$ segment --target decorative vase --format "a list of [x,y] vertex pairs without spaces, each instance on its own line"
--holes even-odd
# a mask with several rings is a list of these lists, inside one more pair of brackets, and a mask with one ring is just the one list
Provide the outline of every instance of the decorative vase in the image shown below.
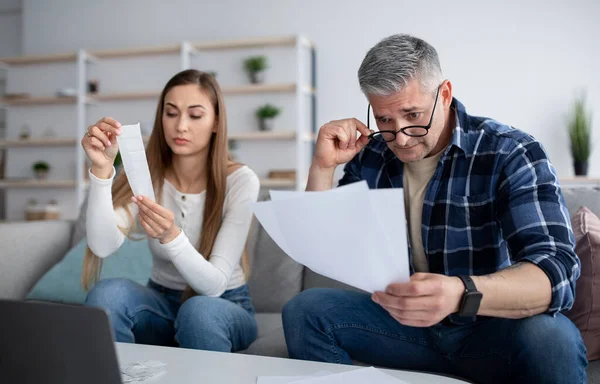
[[574,161],[574,165],[575,175],[578,176],[587,176],[588,170],[588,161]]
[[30,138],[30,133],[31,135],[30,129],[28,125],[23,125],[20,130],[19,137],[20,140],[26,140]]
[[48,171],[44,170],[45,171],[39,170],[37,171],[35,171],[35,175],[38,180],[46,180],[48,175]]
[[264,71],[261,71],[257,72],[249,72],[250,80],[251,83],[254,84],[260,84],[264,82]]
[[272,131],[274,123],[272,118],[262,118],[260,119],[259,120],[259,130],[262,131]]

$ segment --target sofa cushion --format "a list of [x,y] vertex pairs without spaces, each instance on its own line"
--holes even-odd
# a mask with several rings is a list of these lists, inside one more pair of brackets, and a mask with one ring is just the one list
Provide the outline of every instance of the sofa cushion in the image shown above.
[[251,344],[249,348],[240,353],[248,354],[275,357],[287,358],[288,356],[286,344],[283,329],[281,313],[257,313],[256,317],[258,332],[257,339]]
[[576,284],[576,298],[573,308],[565,314],[576,324],[579,329],[586,345],[589,360],[595,360],[600,358],[600,219],[584,206],[571,219],[576,240],[576,252],[581,261],[581,275]]
[[297,263],[286,254],[281,249],[271,238],[255,218],[250,231],[247,249],[251,266],[251,274],[248,282],[253,303],[257,312],[265,312],[269,313],[281,312],[283,306],[291,299],[301,291],[303,266]]
[[87,209],[89,194],[86,193],[85,197],[80,209],[78,217],[74,222],[70,248],[74,247],[82,241],[86,236],[86,219]]
[[[84,302],[87,294],[83,289],[80,283],[83,259],[87,243],[84,238],[65,255],[64,259],[43,276],[28,295],[27,299],[68,303],[73,304],[80,304]],[[109,257],[103,260],[103,266],[100,278],[106,278],[121,277],[130,279],[139,283],[145,285],[150,277],[152,260],[147,241],[134,241],[126,240],[119,250]]]
[[600,217],[600,188],[564,188],[562,191],[570,215],[573,216],[583,205]]
[[302,289],[305,290],[312,288],[336,288],[354,291],[361,292],[363,291],[359,289],[329,278],[319,274],[313,271],[308,268],[304,268],[303,280],[303,284]]
[[61,259],[69,248],[72,224],[65,221],[46,221],[42,222],[25,222],[0,224],[1,239],[0,244],[0,298],[21,300],[44,273]]

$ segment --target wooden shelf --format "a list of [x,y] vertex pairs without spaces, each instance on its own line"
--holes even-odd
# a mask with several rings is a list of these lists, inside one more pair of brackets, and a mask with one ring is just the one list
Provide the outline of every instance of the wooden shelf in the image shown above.
[[16,140],[0,140],[0,148],[11,148],[34,147],[62,147],[75,146],[78,141],[74,139],[70,138],[34,138],[36,139]]
[[251,132],[229,133],[228,135],[229,140],[238,140],[255,141],[278,140],[294,140],[296,137],[296,132],[292,131],[283,131],[279,132],[273,131],[262,132]]
[[[298,37],[294,36],[285,36],[281,37],[276,37],[256,38],[210,42],[200,42],[191,45],[197,50],[220,50],[254,48],[279,47],[293,47],[297,44]],[[181,52],[182,44],[173,44],[161,46],[111,50],[104,50],[86,51],[91,56],[100,59],[127,58],[177,54]],[[10,66],[18,66],[42,64],[75,62],[77,59],[77,53],[65,53],[61,54],[36,55],[16,57],[10,57],[0,58],[0,62]],[[313,48],[313,43],[307,39],[301,38],[301,43]]]
[[219,50],[236,49],[253,48],[276,47],[276,46],[283,47],[291,47],[295,46],[297,40],[296,36],[287,36],[283,37],[278,37],[256,38],[240,40],[235,40],[216,42],[208,42],[193,44],[194,48],[198,50]]
[[289,83],[287,84],[253,84],[238,86],[228,86],[221,88],[225,94],[244,94],[261,93],[296,92],[296,83]]
[[[9,98],[0,98],[0,104],[5,104],[9,106],[22,106],[45,105],[61,105],[74,104],[78,101],[76,96],[44,96],[42,97],[32,97],[11,99]],[[86,100],[86,104],[90,102],[90,99]]]
[[100,59],[123,58],[163,55],[178,54],[181,52],[181,44],[173,44],[175,45],[170,45],[151,47],[129,49],[111,50],[107,50],[91,51],[90,54],[95,57]]
[[76,187],[76,182],[71,180],[38,180],[32,179],[30,180],[0,180],[0,189],[17,188],[72,188]]
[[[296,84],[292,83],[285,83],[283,84],[253,84],[238,86],[228,86],[221,88],[224,94],[240,95],[241,94],[266,93],[295,92],[296,90]],[[94,94],[88,96],[90,102],[99,101],[118,101],[133,100],[154,99],[158,99],[161,91],[145,91],[141,92],[130,92],[107,94]],[[302,87],[307,92],[313,92],[312,87]]]
[[277,179],[261,178],[260,181],[261,188],[294,188],[296,185],[296,181],[291,179]]
[[5,64],[14,66],[25,65],[47,64],[52,63],[58,63],[75,62],[77,59],[77,53],[67,53],[65,54],[35,55],[29,56],[0,58],[0,62]]
[[575,177],[559,178],[560,183],[561,182],[578,183],[587,183],[596,184],[600,183],[600,178],[583,176],[573,176]]
[[89,96],[90,100],[95,101],[112,101],[133,100],[154,99],[158,99],[160,92],[148,91],[143,92],[130,92],[107,94],[95,94]]

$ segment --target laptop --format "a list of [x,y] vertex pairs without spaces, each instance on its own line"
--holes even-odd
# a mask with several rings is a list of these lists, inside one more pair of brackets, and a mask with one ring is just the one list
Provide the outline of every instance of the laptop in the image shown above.
[[32,302],[0,300],[0,383],[5,384],[17,383],[22,384],[36,383],[59,384],[121,384],[121,376],[108,316],[103,309],[42,302]]

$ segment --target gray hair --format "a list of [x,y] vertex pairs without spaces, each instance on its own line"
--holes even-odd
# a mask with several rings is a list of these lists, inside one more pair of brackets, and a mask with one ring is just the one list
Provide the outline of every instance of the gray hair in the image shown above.
[[443,80],[442,72],[437,52],[432,46],[423,40],[406,34],[398,34],[385,38],[369,50],[360,67],[358,73],[359,84],[363,93],[376,95],[387,96],[400,91],[411,80],[415,79],[420,81],[422,89],[427,92],[436,90]]

